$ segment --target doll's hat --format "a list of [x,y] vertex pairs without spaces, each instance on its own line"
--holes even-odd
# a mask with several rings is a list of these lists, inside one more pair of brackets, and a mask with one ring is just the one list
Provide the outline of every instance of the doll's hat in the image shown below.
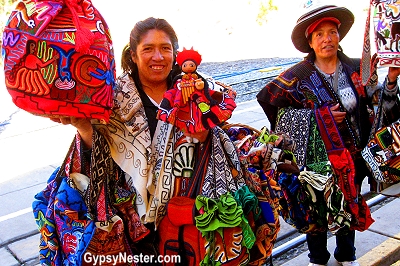
[[351,11],[344,7],[340,7],[333,5],[325,5],[316,8],[304,14],[298,19],[291,36],[294,45],[300,52],[308,53],[312,51],[312,49],[309,45],[307,37],[317,25],[323,21],[328,20],[334,22],[338,25],[338,29],[340,38],[339,42],[345,37],[354,22],[354,16]]
[[201,55],[196,51],[192,48],[188,50],[184,48],[183,49],[180,53],[179,51],[176,58],[176,60],[179,66],[182,66],[183,63],[188,60],[192,60],[196,63],[197,67],[201,63],[202,59]]

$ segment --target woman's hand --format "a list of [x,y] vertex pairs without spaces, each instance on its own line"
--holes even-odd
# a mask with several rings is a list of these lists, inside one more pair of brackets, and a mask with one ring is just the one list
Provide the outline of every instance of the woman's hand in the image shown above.
[[92,147],[92,142],[93,128],[91,124],[90,119],[86,118],[81,118],[66,116],[62,116],[64,117],[54,118],[49,118],[53,121],[65,125],[71,125],[75,127],[80,135],[82,139],[82,140],[87,147],[90,148]]
[[393,81],[397,79],[397,78],[400,74],[400,68],[398,67],[389,67],[388,71],[388,75],[389,81]]
[[205,142],[206,138],[207,139],[209,132],[209,130],[207,130],[205,131],[193,133],[184,133],[185,136],[197,139],[200,143]]
[[342,123],[344,120],[346,116],[346,112],[339,111],[339,104],[333,105],[335,106],[330,107],[330,110],[334,119],[336,123],[337,124]]
[[[393,82],[397,81],[397,77],[399,76],[400,72],[400,68],[398,67],[389,67],[388,72],[387,79],[388,77],[388,82]],[[391,85],[388,85],[387,83],[388,88],[391,89],[395,86],[395,84]]]

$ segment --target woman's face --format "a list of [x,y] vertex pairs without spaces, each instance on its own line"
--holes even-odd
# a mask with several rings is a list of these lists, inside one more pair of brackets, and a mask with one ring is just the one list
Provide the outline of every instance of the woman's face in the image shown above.
[[173,60],[173,47],[170,38],[164,31],[153,29],[142,36],[141,41],[138,45],[135,53],[132,54],[132,60],[137,64],[139,76],[142,84],[154,84],[162,82],[165,82],[172,68]]
[[340,39],[337,27],[335,23],[327,21],[320,23],[312,33],[311,41],[309,41],[309,45],[315,52],[317,58],[327,59],[326,58],[336,57],[339,45],[339,39]]

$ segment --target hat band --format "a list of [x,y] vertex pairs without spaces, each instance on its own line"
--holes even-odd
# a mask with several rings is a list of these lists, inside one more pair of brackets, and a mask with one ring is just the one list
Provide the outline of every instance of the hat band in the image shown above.
[[305,33],[306,38],[308,38],[310,34],[314,31],[319,24],[326,21],[332,22],[338,25],[336,26],[339,28],[341,24],[339,20],[337,18],[333,17],[324,17],[315,21],[306,28]]

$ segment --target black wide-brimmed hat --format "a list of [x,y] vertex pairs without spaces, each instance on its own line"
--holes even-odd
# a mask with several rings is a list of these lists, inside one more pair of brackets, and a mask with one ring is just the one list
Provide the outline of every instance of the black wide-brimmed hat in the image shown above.
[[312,49],[309,45],[306,35],[306,31],[309,26],[314,22],[323,18],[328,17],[332,17],[337,19],[340,21],[339,32],[340,40],[342,40],[346,35],[354,22],[354,16],[351,11],[344,7],[340,7],[333,5],[326,5],[314,9],[306,13],[299,18],[292,32],[291,38],[294,45],[300,52],[308,53],[312,51]]

